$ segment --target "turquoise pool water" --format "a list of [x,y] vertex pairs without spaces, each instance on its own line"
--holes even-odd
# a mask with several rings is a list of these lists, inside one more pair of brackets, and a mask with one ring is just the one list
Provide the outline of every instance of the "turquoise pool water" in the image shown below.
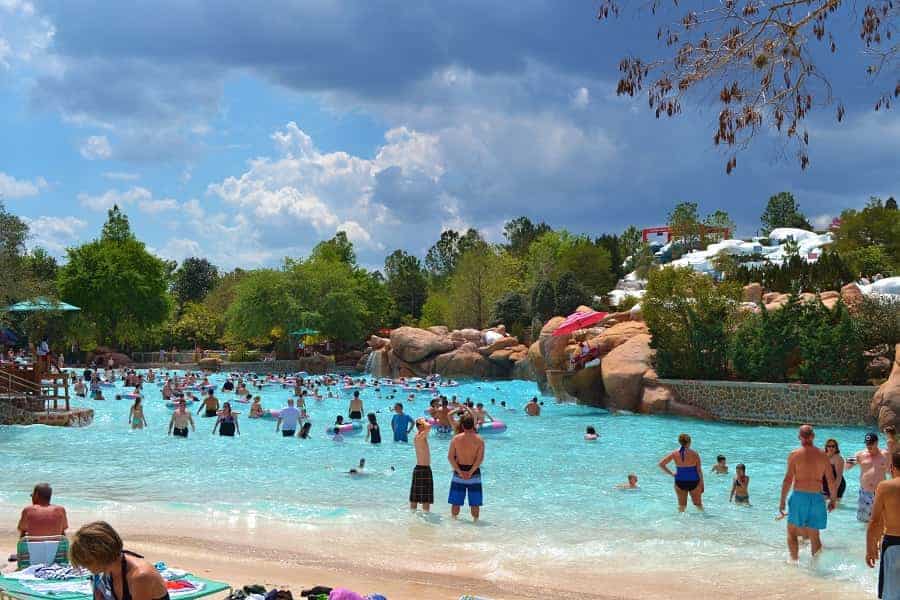
[[[745,573],[748,581],[762,573],[774,578],[785,572],[784,522],[774,521],[786,454],[797,444],[794,428],[737,426],[660,417],[614,415],[587,407],[557,404],[547,396],[541,418],[526,418],[520,407],[539,391],[531,382],[468,383],[446,392],[486,403],[505,400],[515,411],[492,410],[509,428],[506,434],[486,437],[484,522],[475,528],[450,523],[446,516],[450,469],[446,459],[448,439],[431,436],[436,501],[434,518],[412,520],[406,505],[414,453],[410,445],[391,443],[389,432],[391,398],[363,391],[366,411],[378,411],[385,441],[380,447],[366,444],[361,434],[336,445],[323,432],[339,413],[346,414],[350,393],[308,404],[313,424],[313,440],[297,440],[274,434],[275,422],[241,418],[241,436],[233,439],[210,435],[214,420],[195,417],[198,431],[185,440],[166,436],[169,414],[157,386],[147,385],[144,403],[149,429],[132,433],[127,425],[130,400],[79,401],[96,409],[94,423],[88,428],[0,427],[0,506],[23,506],[35,481],[51,481],[58,502],[111,517],[169,511],[245,526],[262,519],[329,533],[342,540],[387,538],[401,550],[411,544],[423,544],[444,559],[429,566],[452,571],[454,555],[464,556],[488,578],[517,577],[529,569],[551,567],[562,574],[583,569],[664,570],[714,580],[717,567]],[[815,564],[802,566],[816,579],[843,590],[872,592],[875,574],[863,564],[865,528],[855,520],[856,472],[850,472],[844,505],[832,514],[824,538],[827,551]],[[672,482],[655,466],[662,456],[676,447],[679,432],[690,432],[706,468],[705,514],[677,514]],[[751,508],[728,504],[731,477],[707,473],[718,452],[726,455],[730,466],[744,462],[750,477]],[[816,431],[819,445],[828,437],[838,438],[845,457],[862,448],[863,429],[823,428]],[[271,386],[261,392],[265,408],[280,408],[291,391]],[[641,490],[632,493],[613,489],[631,470],[639,475]],[[352,479],[345,472],[365,456],[371,475]],[[411,415],[420,416],[428,401],[423,396],[405,406]],[[596,425],[602,438],[593,444],[582,439],[586,425]],[[103,390],[108,399],[122,390]],[[249,406],[235,405],[245,416]],[[221,387],[224,375],[212,378]]]

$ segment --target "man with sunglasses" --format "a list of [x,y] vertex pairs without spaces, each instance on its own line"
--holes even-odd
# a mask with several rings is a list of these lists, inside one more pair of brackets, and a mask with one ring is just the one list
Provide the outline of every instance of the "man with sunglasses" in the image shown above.
[[857,520],[861,522],[869,522],[871,518],[872,508],[874,501],[875,488],[885,479],[889,465],[889,458],[887,452],[878,447],[878,434],[871,432],[865,435],[866,450],[857,452],[855,456],[848,459],[846,465],[848,470],[858,465],[860,469],[860,483],[857,516]]

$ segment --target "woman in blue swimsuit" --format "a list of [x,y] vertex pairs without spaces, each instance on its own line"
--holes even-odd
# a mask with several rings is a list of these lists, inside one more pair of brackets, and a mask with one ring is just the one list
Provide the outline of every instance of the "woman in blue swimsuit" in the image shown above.
[[[667,474],[674,477],[674,486],[678,502],[679,512],[685,512],[688,495],[690,495],[692,502],[699,510],[703,510],[702,499],[704,488],[700,455],[690,448],[691,436],[683,432],[678,439],[680,448],[666,455],[659,463],[659,467]],[[672,472],[667,465],[674,460],[676,467],[676,471]]]

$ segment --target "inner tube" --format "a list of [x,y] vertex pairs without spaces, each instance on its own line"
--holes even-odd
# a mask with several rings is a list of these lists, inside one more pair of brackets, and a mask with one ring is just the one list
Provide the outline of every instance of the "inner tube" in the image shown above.
[[[506,424],[499,420],[495,420],[492,422],[486,422],[481,424],[476,428],[476,432],[481,435],[497,434],[504,433],[507,429]],[[433,427],[433,431],[438,431],[437,427],[439,427],[438,422],[433,418],[428,418],[427,422]]]
[[326,428],[326,433],[333,436],[335,427],[339,429],[342,435],[353,435],[361,433],[363,429],[362,421],[353,421],[340,425],[332,425]]
[[280,410],[265,409],[260,417],[253,417],[256,418],[260,418],[264,420],[277,420],[280,416]]

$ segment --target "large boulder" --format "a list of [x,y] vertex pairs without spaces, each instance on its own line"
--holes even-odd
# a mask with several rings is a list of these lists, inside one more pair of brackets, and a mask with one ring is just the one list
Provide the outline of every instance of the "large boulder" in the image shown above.
[[643,322],[637,321],[628,321],[626,322],[618,323],[607,329],[598,336],[590,340],[588,344],[591,348],[595,348],[599,349],[601,356],[608,353],[637,335],[644,334],[649,334],[648,326]]
[[820,298],[824,306],[830,310],[833,310],[840,296],[839,292],[835,291],[825,291],[820,293]]
[[635,412],[640,409],[642,397],[642,380],[647,370],[651,368],[653,352],[649,345],[651,336],[647,334],[637,334],[607,354],[602,360],[602,379],[607,397],[607,406],[612,409],[619,410],[626,410]]
[[565,383],[564,387],[567,394],[575,399],[577,403],[596,406],[603,406],[604,392],[604,388],[601,367],[596,367],[586,368],[577,370],[570,376],[564,379]]
[[629,310],[627,311],[617,312],[608,314],[600,323],[607,326],[619,323],[633,320],[635,315]]
[[491,361],[476,350],[464,345],[463,347],[448,353],[438,355],[434,361],[434,371],[445,377],[466,378],[464,377],[485,378],[493,376],[499,371]]
[[896,344],[894,362],[889,378],[875,392],[871,405],[871,411],[873,416],[877,421],[880,429],[890,425],[900,428],[900,344]]
[[763,301],[762,300],[763,289],[760,283],[751,283],[743,287],[742,294],[742,301],[757,304]]
[[437,335],[444,336],[449,335],[449,328],[445,326],[432,326],[427,328],[427,330]]
[[223,361],[217,357],[213,357],[209,358],[205,358],[198,361],[197,366],[201,369],[208,371],[218,371],[221,366]]
[[545,370],[562,370],[568,368],[569,352],[567,352],[567,347],[570,343],[572,337],[567,335],[555,336],[551,333],[564,322],[565,317],[554,317],[547,322],[542,329],[539,340],[540,348],[540,352],[545,366]]
[[519,345],[518,339],[514,337],[510,336],[500,339],[487,346],[479,348],[479,352],[486,356],[489,356],[497,351],[514,347]]
[[390,341],[392,350],[398,358],[407,363],[415,363],[437,354],[452,351],[454,346],[449,338],[438,335],[427,330],[410,327],[401,327],[392,331]]
[[640,407],[640,412],[644,414],[659,414],[668,413],[670,402],[674,401],[675,396],[671,389],[662,385],[653,385],[649,386],[643,386]]
[[844,303],[852,310],[856,309],[862,302],[864,298],[860,287],[855,283],[851,283],[842,287],[840,291],[840,296]]
[[374,350],[378,350],[386,346],[390,343],[390,340],[376,335],[371,335],[367,342],[368,346]]
[[480,330],[468,328],[467,329],[455,330],[450,332],[449,337],[454,340],[461,340],[474,343],[479,346],[483,344],[483,334]]

